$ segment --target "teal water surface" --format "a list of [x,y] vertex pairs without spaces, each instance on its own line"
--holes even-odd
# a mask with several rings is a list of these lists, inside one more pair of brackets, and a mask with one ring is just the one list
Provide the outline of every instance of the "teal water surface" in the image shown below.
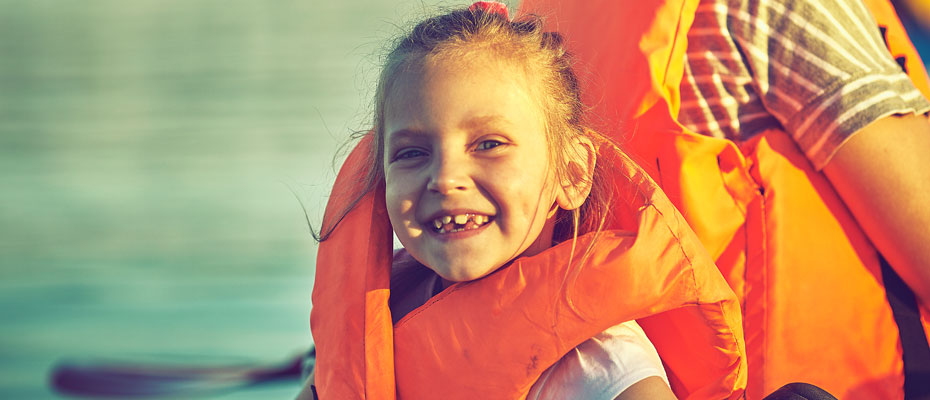
[[[380,50],[405,22],[436,8],[433,1],[398,1],[85,0],[0,0],[0,187],[0,391],[0,398],[56,398],[46,382],[49,369],[60,360],[90,357],[211,364],[280,361],[312,345],[308,321],[316,245],[310,237],[300,202],[307,208],[310,220],[318,224],[333,177],[338,148],[353,130],[364,129]],[[298,381],[263,388],[203,395],[224,398],[291,398],[298,392]]]

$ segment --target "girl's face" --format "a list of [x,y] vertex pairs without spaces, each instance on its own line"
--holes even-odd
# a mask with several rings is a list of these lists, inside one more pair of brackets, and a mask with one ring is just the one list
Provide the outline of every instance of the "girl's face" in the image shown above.
[[528,77],[518,68],[502,68],[500,61],[467,56],[468,60],[445,61],[412,67],[400,73],[386,98],[384,121],[384,163],[387,208],[395,233],[410,254],[446,280],[465,281],[479,278],[495,270],[520,255],[532,255],[552,246],[552,217],[558,189],[549,165],[543,113],[528,89]]

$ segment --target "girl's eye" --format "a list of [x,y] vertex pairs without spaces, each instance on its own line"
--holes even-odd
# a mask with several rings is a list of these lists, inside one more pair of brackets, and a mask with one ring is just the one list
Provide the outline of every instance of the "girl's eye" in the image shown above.
[[428,155],[424,151],[417,149],[407,149],[409,150],[404,150],[400,152],[395,155],[393,161],[397,161],[415,158],[424,156]]
[[479,143],[476,149],[479,150],[489,150],[493,148],[497,147],[503,144],[502,142],[495,140],[486,140]]

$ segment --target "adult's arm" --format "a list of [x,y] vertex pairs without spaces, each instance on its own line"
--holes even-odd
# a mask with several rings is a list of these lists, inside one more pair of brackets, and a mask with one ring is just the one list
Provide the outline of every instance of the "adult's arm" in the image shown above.
[[874,245],[885,257],[891,266],[914,291],[925,305],[930,305],[930,122],[922,115],[909,114],[882,118],[864,127],[845,142],[824,167],[823,171],[853,215]]
[[618,395],[614,400],[637,400],[641,399],[660,400],[673,400],[677,398],[662,378],[656,376],[652,376],[639,381],[635,383]]

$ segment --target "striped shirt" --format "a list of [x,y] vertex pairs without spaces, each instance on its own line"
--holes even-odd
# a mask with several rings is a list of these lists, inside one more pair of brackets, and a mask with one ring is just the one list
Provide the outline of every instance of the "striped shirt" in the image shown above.
[[844,141],[870,123],[889,115],[928,112],[930,106],[889,53],[874,19],[860,0],[701,0],[688,39],[687,61],[681,87],[682,104],[679,119],[689,129],[706,135],[744,141],[768,129],[779,128],[791,134],[816,169],[822,169]]

